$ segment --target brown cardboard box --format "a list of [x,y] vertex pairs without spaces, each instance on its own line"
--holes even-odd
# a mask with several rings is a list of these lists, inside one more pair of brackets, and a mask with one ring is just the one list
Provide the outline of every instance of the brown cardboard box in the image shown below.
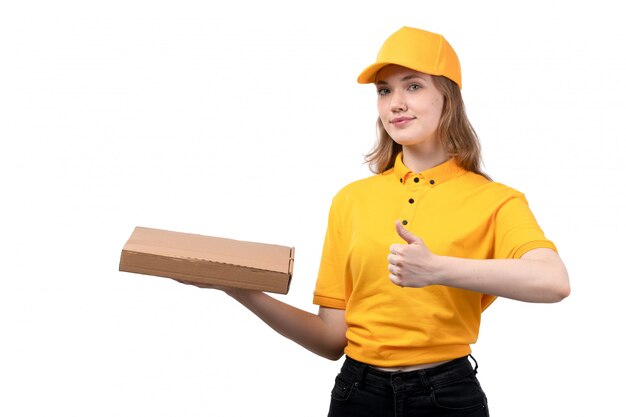
[[136,227],[122,251],[118,270],[123,271],[171,278],[194,283],[218,285],[265,291],[284,294],[288,292],[293,270],[294,248],[276,245],[243,241],[140,227]]

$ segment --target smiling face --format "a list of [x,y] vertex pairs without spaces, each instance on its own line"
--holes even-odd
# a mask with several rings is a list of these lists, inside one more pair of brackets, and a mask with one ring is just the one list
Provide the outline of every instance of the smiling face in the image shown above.
[[410,147],[428,153],[443,153],[443,146],[437,138],[437,131],[443,108],[444,100],[443,94],[435,87],[432,76],[397,65],[390,65],[383,68],[377,73],[376,84],[378,94],[378,110],[380,119],[386,131],[393,140],[404,147]]

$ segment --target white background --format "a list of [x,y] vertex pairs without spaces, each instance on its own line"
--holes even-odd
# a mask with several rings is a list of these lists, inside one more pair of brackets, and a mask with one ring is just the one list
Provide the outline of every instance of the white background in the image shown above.
[[373,61],[382,42],[403,24],[443,33],[458,52],[464,71],[464,95],[468,113],[483,142],[485,169],[496,180],[524,191],[547,236],[555,241],[570,272],[573,294],[561,304],[535,305],[500,299],[484,313],[481,337],[473,349],[494,416],[614,415],[623,396],[624,359],[619,337],[624,331],[624,176],[626,36],[621,15],[611,1],[536,1],[512,2],[458,1],[317,2],[230,1],[22,1],[0,5],[0,208],[0,416],[38,416],[322,416],[326,414],[330,390],[341,363],[319,358],[280,336],[222,293],[180,285],[171,280],[118,272],[120,250],[136,225],[296,246],[295,273],[289,295],[277,297],[308,311],[317,311],[311,303],[330,199],[347,182],[370,175],[362,157],[374,143],[375,95],[373,87],[356,84],[357,73]]

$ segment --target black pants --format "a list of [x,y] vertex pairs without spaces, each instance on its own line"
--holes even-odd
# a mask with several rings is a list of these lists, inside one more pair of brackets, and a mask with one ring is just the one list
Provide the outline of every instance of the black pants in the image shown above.
[[388,372],[379,370],[368,365],[347,357],[340,373],[337,377],[332,391],[330,409],[328,417],[407,417],[411,416],[430,417],[438,416],[455,417],[485,417],[489,415],[486,397],[476,377],[476,370],[465,356],[433,368],[406,372]]

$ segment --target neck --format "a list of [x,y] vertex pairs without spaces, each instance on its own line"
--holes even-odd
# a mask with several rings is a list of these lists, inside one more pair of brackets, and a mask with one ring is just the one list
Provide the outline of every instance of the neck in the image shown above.
[[424,149],[417,146],[411,146],[405,145],[403,148],[403,157],[402,159],[405,166],[413,172],[418,173],[434,167],[443,163],[449,159],[449,156],[442,147],[436,147],[432,149]]

